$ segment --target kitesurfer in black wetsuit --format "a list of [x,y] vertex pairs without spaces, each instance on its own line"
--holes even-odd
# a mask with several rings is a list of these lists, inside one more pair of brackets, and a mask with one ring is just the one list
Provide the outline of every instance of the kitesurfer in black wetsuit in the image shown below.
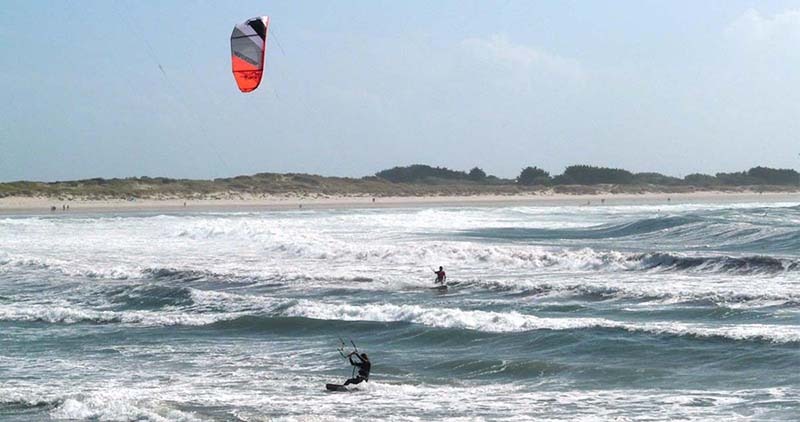
[[442,266],[440,266],[438,271],[434,271],[437,277],[436,278],[435,283],[439,283],[443,285],[445,284],[446,280],[446,274]]
[[[348,356],[349,361],[351,365],[358,367],[358,374],[355,378],[347,379],[343,385],[358,384],[364,381],[368,381],[369,376],[371,367],[371,363],[366,353],[359,354],[355,352],[351,352]],[[354,355],[359,361],[354,361],[353,359]]]

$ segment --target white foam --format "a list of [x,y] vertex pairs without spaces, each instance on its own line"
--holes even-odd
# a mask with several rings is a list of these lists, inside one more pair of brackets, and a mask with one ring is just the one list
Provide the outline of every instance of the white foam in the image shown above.
[[157,401],[138,399],[136,392],[126,389],[116,389],[112,391],[96,392],[88,396],[84,395],[66,399],[56,408],[49,413],[53,419],[74,420],[145,420],[157,422],[178,421],[193,422],[203,420],[189,413],[177,410]]
[[[744,409],[757,415],[769,407],[762,402],[766,398],[781,400],[787,393],[792,400],[798,397],[797,390],[777,392],[773,389],[732,391],[716,390],[670,390],[624,389],[555,391],[545,388],[532,388],[511,384],[467,384],[457,385],[401,384],[372,381],[358,386],[359,397],[368,397],[370,405],[360,409],[359,416],[366,419],[377,418],[392,420],[473,420],[492,419],[515,420],[559,420],[578,421],[651,419],[656,420],[740,420]],[[338,419],[348,417],[347,405],[353,400],[348,394],[324,394],[318,395],[306,395],[304,400],[290,401],[283,397],[261,402],[258,406],[272,413],[283,414],[288,406],[295,412],[314,417],[324,415]],[[283,416],[276,420],[304,420],[291,416]]]
[[194,326],[211,324],[220,321],[233,319],[239,317],[241,313],[232,312],[222,313],[192,313],[177,311],[149,311],[145,310],[123,311],[107,311],[91,309],[85,309],[73,306],[22,303],[20,304],[6,304],[0,305],[0,320],[9,321],[18,321],[58,323],[65,324],[88,323],[113,323],[134,324],[148,326],[160,326],[181,325]]
[[427,308],[415,305],[373,304],[355,306],[347,304],[330,304],[307,301],[302,301],[286,310],[287,315],[330,320],[393,322],[406,322],[441,328],[454,328],[490,332],[515,332],[537,330],[569,330],[589,328],[614,328],[637,332],[703,337],[722,337],[737,340],[762,340],[780,343],[800,342],[800,327],[787,325],[747,324],[737,324],[733,325],[688,323],[675,321],[663,322],[629,322],[598,318],[545,318],[513,312],[468,311],[454,308]]
[[[148,276],[147,269],[171,268],[247,278],[258,277],[292,282],[293,286],[307,283],[310,287],[367,277],[376,281],[376,286],[359,285],[355,288],[390,288],[430,281],[429,266],[445,265],[453,279],[475,279],[506,276],[518,279],[539,274],[592,274],[600,272],[622,274],[647,267],[632,253],[568,247],[573,243],[565,241],[561,248],[507,243],[493,243],[462,237],[452,238],[453,231],[502,227],[537,228],[581,227],[632,221],[652,216],[653,206],[625,206],[621,207],[541,207],[432,209],[297,213],[231,213],[146,217],[28,218],[0,219],[0,272],[39,270],[54,272],[71,278],[134,279]],[[716,206],[681,205],[670,207],[672,213],[712,209]],[[748,204],[740,207],[747,208],[764,204]]]
[[317,319],[352,321],[406,322],[440,328],[451,328],[490,332],[515,332],[537,330],[570,330],[590,328],[608,328],[657,334],[704,337],[722,337],[737,340],[761,340],[779,343],[800,342],[800,327],[792,325],[764,324],[706,324],[675,321],[630,322],[603,318],[543,317],[515,312],[498,312],[452,308],[433,308],[416,305],[375,304],[353,305],[342,303],[329,303],[306,300],[294,301],[222,292],[192,290],[193,305],[187,309],[113,311],[81,308],[74,305],[66,305],[18,303],[0,305],[0,320],[23,321],[39,321],[68,324],[83,323],[117,323],[149,326],[192,325],[205,325],[253,314],[264,315],[270,314],[280,306],[291,305],[284,311],[284,315]]

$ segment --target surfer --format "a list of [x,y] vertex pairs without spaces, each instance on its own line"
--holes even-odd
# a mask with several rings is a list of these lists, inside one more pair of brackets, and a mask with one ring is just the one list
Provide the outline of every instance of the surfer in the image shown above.
[[444,285],[446,281],[446,274],[442,266],[440,266],[438,271],[434,271],[437,277],[436,278],[435,283],[438,283]]
[[[358,375],[345,381],[344,386],[352,384],[358,384],[364,381],[368,381],[369,376],[371,367],[371,363],[366,353],[358,353],[354,351],[348,355],[348,359],[351,365],[358,367]],[[359,360],[356,361],[352,360],[354,356]]]

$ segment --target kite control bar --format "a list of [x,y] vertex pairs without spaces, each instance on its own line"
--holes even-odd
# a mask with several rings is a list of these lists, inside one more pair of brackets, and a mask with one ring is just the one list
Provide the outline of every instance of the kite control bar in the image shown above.
[[340,337],[339,336],[340,343],[339,347],[337,349],[341,356],[346,359],[347,357],[344,352],[345,343],[343,339]]
[[[339,336],[340,344],[337,350],[344,359],[349,359],[353,353],[357,354],[359,353],[356,345],[352,339],[349,339],[351,344],[353,347],[353,351],[349,353],[345,353],[345,349],[346,345],[345,341]],[[351,373],[351,378],[355,377],[356,366],[353,366],[352,375]]]
[[350,354],[355,353],[359,353],[358,349],[356,345],[352,339],[349,339],[351,344],[353,347],[353,349],[351,353],[345,353],[345,349],[346,345],[345,341],[340,337],[339,336],[340,343],[339,348],[338,346],[337,350],[343,358],[347,359]]

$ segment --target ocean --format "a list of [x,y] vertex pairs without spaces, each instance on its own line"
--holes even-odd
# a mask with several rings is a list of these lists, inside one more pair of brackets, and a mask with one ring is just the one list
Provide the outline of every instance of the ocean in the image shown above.
[[[177,213],[69,214],[0,217],[0,420],[146,420],[151,421],[242,420],[799,420],[800,411],[800,205],[750,204],[673,204],[610,206],[466,207]],[[326,392],[325,383],[342,383],[352,370],[337,350],[342,340],[371,355],[371,379],[348,392]],[[449,290],[433,290],[434,267],[447,270]]]

